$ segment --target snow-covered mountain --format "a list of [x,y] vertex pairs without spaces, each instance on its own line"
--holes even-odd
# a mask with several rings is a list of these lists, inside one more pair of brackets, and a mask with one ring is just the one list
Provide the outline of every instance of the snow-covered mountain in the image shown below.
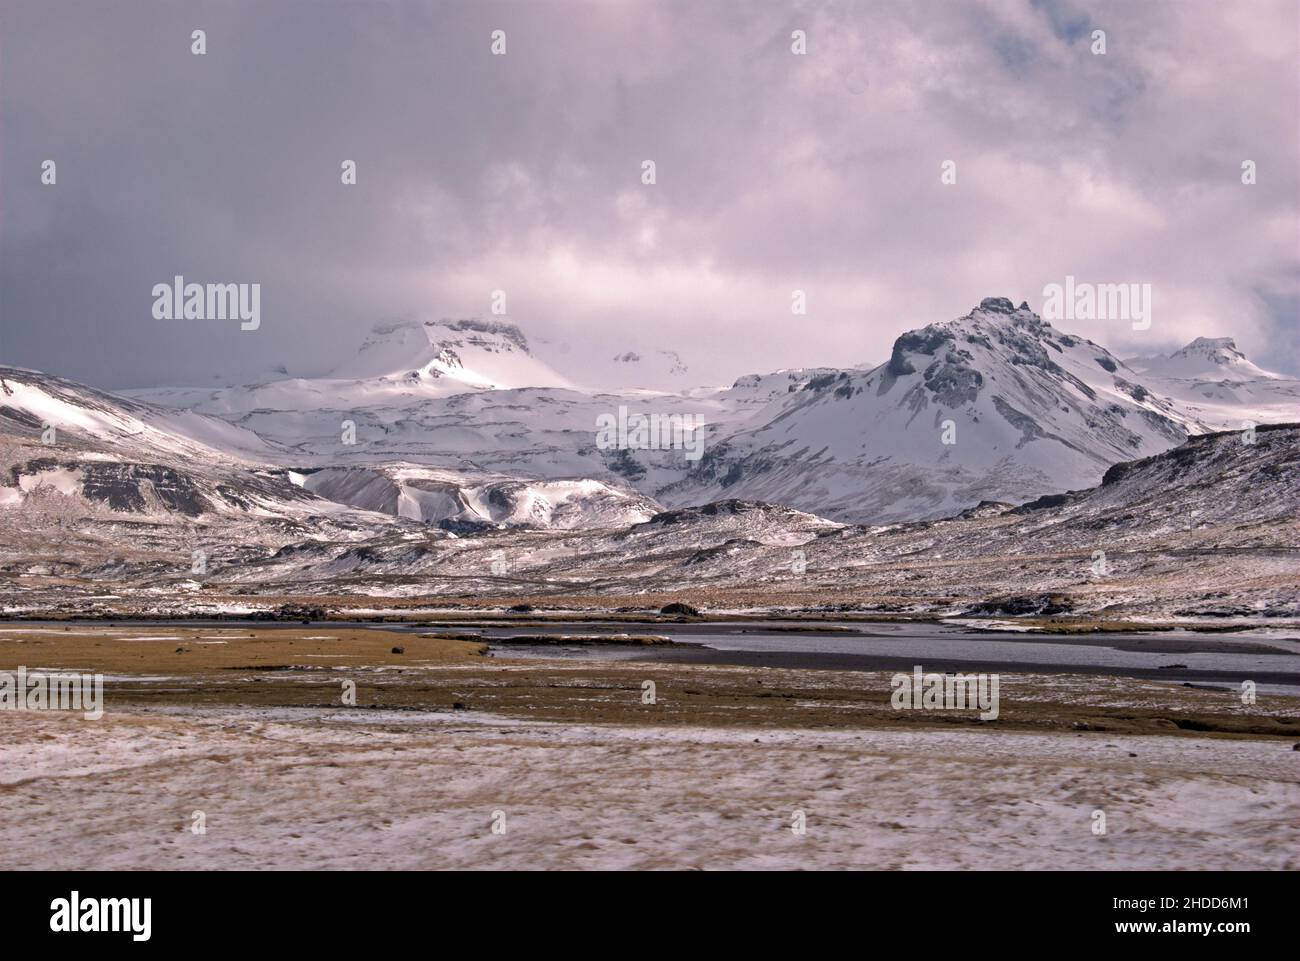
[[1264,370],[1253,363],[1239,350],[1231,337],[1210,338],[1200,337],[1170,355],[1131,358],[1125,362],[1132,370],[1166,378],[1215,381],[1233,381],[1240,382],[1262,379],[1284,379],[1279,375]]
[[127,391],[139,400],[229,417],[264,411],[299,413],[325,408],[333,410],[382,407],[394,408],[461,393],[527,387],[572,388],[566,379],[532,355],[522,332],[510,322],[469,319],[452,321],[396,322],[376,325],[355,355],[320,378],[289,378],[257,384],[215,390],[204,388],[164,388]]
[[[679,478],[685,461],[680,451],[638,452],[599,449],[595,443],[596,420],[625,406],[636,412],[698,415],[713,423],[742,419],[768,402],[769,388],[704,389],[693,391],[624,390],[614,393],[579,389],[531,354],[525,336],[512,324],[496,321],[464,320],[452,322],[378,325],[354,355],[320,378],[297,378],[219,390],[168,388],[128,391],[136,400],[199,411],[224,418],[286,450],[295,466],[310,468],[352,468],[404,470],[416,466],[440,470],[439,484],[458,474],[462,507],[478,495],[470,488],[504,479],[524,482],[597,483],[604,492],[639,490],[643,496]],[[563,495],[564,504],[588,503],[592,522],[612,514],[597,504],[606,498]],[[321,487],[329,492],[352,490],[352,482]],[[553,485],[549,493],[536,492],[548,504],[561,488]],[[552,516],[570,517],[567,508]]]
[[190,411],[161,408],[48,374],[20,368],[0,367],[0,412],[14,423],[40,432],[45,425],[53,427],[56,441],[60,432],[70,431],[80,441],[109,446],[121,456],[170,456],[219,460],[242,459],[273,461],[285,452],[256,434],[216,417]]
[[586,478],[521,481],[514,477],[470,468],[443,470],[416,465],[302,468],[296,453],[215,415],[171,410],[32,371],[0,367],[0,507],[36,513],[39,506],[65,520],[105,518],[117,513],[151,523],[196,524],[224,528],[252,541],[276,542],[276,530],[249,532],[240,525],[287,522],[296,537],[315,527],[319,536],[347,540],[348,530],[387,528],[398,518],[462,532],[494,527],[621,527],[653,516],[662,506],[636,491]]
[[0,512],[3,512],[3,545],[11,547],[24,540],[49,544],[80,529],[80,562],[127,546],[146,555],[181,530],[185,537],[214,536],[224,551],[256,550],[258,545],[289,542],[312,536],[341,543],[393,527],[393,518],[358,510],[308,492],[298,476],[278,462],[286,452],[219,418],[190,412],[168,411],[45,374],[0,366]]
[[766,410],[764,423],[716,439],[697,468],[677,484],[656,493],[667,503],[695,503],[731,496],[782,503],[843,520],[874,522],[943,516],[986,500],[1019,502],[1045,492],[1079,488],[1097,482],[1110,464],[1163,451],[1202,429],[1195,419],[1139,383],[1136,374],[1098,344],[1056,330],[1023,304],[1017,309],[1006,299],[990,297],[965,317],[908,332],[896,340],[890,361],[873,369],[831,371],[814,378]]
[[511,322],[469,319],[452,321],[403,322],[377,325],[354,357],[330,373],[335,380],[397,379],[454,392],[531,387],[571,387],[570,383],[531,354],[524,334]]
[[1184,410],[1212,429],[1240,429],[1247,420],[1257,424],[1300,421],[1300,381],[1262,369],[1245,357],[1231,337],[1211,338],[1200,337],[1171,355],[1133,358],[1126,362],[1151,389],[1171,398]]
[[[1297,419],[1297,383],[1253,366],[1227,339],[1198,340],[1172,357],[1126,364],[1092,341],[1058,331],[1023,305],[991,297],[963,317],[910,331],[898,337],[889,361],[875,367],[793,369],[739,377],[731,386],[668,390],[581,390],[532,355],[522,331],[502,321],[467,320],[379,325],[354,354],[321,378],[292,378],[240,388],[139,390],[112,402],[199,444],[302,476],[306,490],[361,509],[462,529],[484,524],[566,528],[627,523],[663,506],[683,508],[731,498],[781,504],[850,523],[880,523],[947,516],[986,501],[1015,503],[1096,483],[1113,463],[1158,453],[1210,429]],[[681,450],[624,450],[597,444],[597,422],[625,408],[633,414],[690,415],[703,422],[704,457],[694,462]]]

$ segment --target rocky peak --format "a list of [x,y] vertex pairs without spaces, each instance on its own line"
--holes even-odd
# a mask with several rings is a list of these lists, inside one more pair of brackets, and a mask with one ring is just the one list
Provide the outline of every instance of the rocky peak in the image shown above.
[[1216,364],[1228,364],[1246,360],[1245,355],[1237,349],[1233,337],[1220,337],[1216,338],[1198,337],[1170,356],[1170,360],[1182,357],[1195,357],[1204,358]]

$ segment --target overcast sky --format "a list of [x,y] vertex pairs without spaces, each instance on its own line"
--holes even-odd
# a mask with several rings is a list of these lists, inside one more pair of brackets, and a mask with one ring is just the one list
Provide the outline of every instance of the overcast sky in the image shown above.
[[[353,353],[372,324],[385,319],[489,316],[491,291],[505,289],[509,316],[552,364],[576,376],[621,351],[677,350],[697,384],[780,367],[881,362],[901,331],[962,315],[987,295],[1043,306],[1043,285],[1064,280],[1153,284],[1153,326],[1139,333],[1127,321],[1059,322],[1125,356],[1176,347],[1198,335],[1229,336],[1264,366],[1300,373],[1297,3],[1291,0],[1084,3],[1080,0],[600,3],[171,2],[2,0],[0,17],[0,359],[109,387],[212,383],[259,376],[280,363],[296,374],[320,374]],[[235,322],[154,320],[151,288],[179,273],[196,282],[260,282],[261,329],[242,333]],[[807,291],[808,315],[791,315],[793,289]],[[358,184],[340,184],[340,163],[356,160]],[[41,185],[41,162],[57,161],[57,185]],[[192,30],[206,30],[207,54],[191,54]],[[791,53],[794,29],[807,31],[807,55]],[[505,30],[506,56],[492,55],[490,33]],[[1242,185],[1241,162],[1256,162],[1258,184]],[[1092,54],[1092,30],[1105,29],[1107,54]],[[641,184],[644,159],[656,161],[657,184]],[[943,161],[956,162],[957,184],[940,183]]]

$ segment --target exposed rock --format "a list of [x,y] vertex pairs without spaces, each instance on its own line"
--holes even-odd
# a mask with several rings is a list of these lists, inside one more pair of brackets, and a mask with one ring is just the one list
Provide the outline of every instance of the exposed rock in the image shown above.
[[659,614],[668,615],[695,617],[700,616],[700,611],[694,607],[680,602],[672,602],[662,607]]
[[1069,612],[1074,609],[1074,602],[1068,596],[1052,594],[1033,594],[1031,595],[1016,595],[980,602],[971,606],[965,613],[969,616],[991,615],[998,616],[1026,616],[1051,615]]

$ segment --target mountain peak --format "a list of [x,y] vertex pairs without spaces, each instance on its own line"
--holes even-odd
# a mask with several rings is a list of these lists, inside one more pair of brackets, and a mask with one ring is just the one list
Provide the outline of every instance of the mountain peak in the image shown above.
[[1211,349],[1226,348],[1236,351],[1236,346],[1233,337],[1220,337],[1216,338],[1204,337],[1198,337],[1181,349],[1184,351],[1199,349]]
[[1008,298],[998,297],[984,298],[979,305],[979,309],[985,311],[1005,313],[1009,314],[1014,312],[1016,309]]
[[376,323],[354,357],[332,370],[331,379],[401,383],[411,390],[421,386],[444,394],[448,389],[477,390],[522,387],[566,387],[570,384],[535,358],[522,331],[512,322],[496,319],[469,318],[415,321],[409,319]]
[[1198,337],[1191,342],[1169,356],[1170,361],[1185,357],[1202,358],[1219,365],[1231,364],[1246,360],[1245,354],[1238,350],[1232,337]]
[[[425,321],[425,327],[431,331],[441,327],[458,334],[470,334],[470,342],[486,344],[489,338],[497,338],[516,349],[531,355],[526,338],[518,326],[512,322],[472,318],[453,321],[443,320],[437,322]],[[473,339],[474,334],[484,335],[477,340]]]
[[1158,376],[1188,380],[1201,380],[1217,382],[1279,379],[1279,375],[1263,370],[1249,360],[1237,347],[1232,337],[1198,337],[1172,354],[1135,358],[1128,364],[1136,370]]
[[474,354],[511,355],[532,358],[525,336],[515,324],[506,321],[470,319],[428,321],[401,320],[381,322],[374,325],[355,356],[335,369],[331,375],[337,378],[354,379],[409,376],[412,372],[431,373],[430,366],[458,368],[466,365],[466,358]]
[[[430,345],[441,346],[444,339],[486,344],[497,347],[504,346],[530,353],[526,337],[517,325],[509,321],[487,320],[472,318],[452,320],[446,318],[435,321],[400,320],[380,322],[373,325],[369,336],[362,345],[361,350],[374,350],[377,344],[403,341],[408,338],[418,343],[418,339],[413,335],[420,334]],[[502,343],[494,345],[488,344],[493,339]]]
[[969,346],[973,344],[992,350],[994,342],[1017,363],[1046,367],[1050,362],[1042,342],[1053,330],[1024,303],[1017,308],[1005,297],[990,297],[981,301],[980,305],[963,317],[930,325],[905,333],[896,339],[887,370],[896,377],[916,372],[915,360],[929,366],[933,359],[945,357],[949,363],[965,366],[970,359]]

